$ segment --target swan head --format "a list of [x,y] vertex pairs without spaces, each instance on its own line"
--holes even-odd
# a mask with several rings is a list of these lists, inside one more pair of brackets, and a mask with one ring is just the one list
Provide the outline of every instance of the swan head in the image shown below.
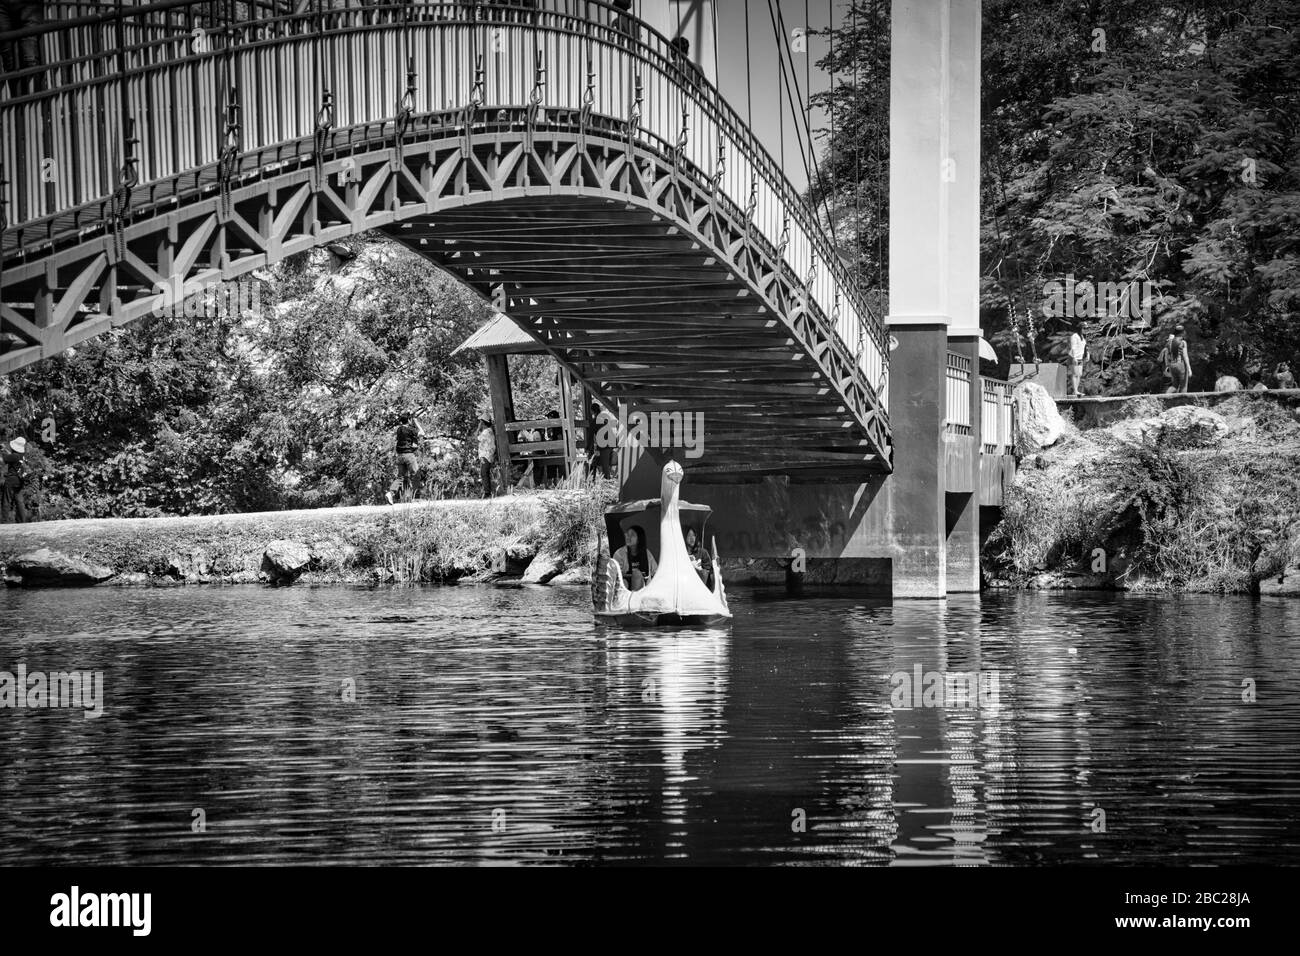
[[675,485],[679,485],[683,479],[684,475],[684,469],[677,461],[670,461],[664,466],[662,474],[665,481],[670,482]]

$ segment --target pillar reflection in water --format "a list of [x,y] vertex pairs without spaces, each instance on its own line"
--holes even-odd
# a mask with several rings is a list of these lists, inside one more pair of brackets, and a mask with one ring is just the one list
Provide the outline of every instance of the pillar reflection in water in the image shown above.
[[[982,652],[978,601],[950,596],[948,603],[896,603],[889,614],[896,634],[931,634],[927,639],[895,640],[890,673],[908,678],[913,696],[912,706],[892,708],[897,743],[896,778],[893,803],[897,819],[897,833],[893,847],[896,864],[931,863],[947,858],[957,864],[990,862],[984,846],[989,834],[986,759],[1000,751],[1002,709],[1001,693],[1009,675],[998,672],[997,697],[979,694],[980,676],[998,669],[989,667]],[[937,701],[922,697],[927,678],[940,674]],[[896,685],[886,674],[880,690],[889,700]],[[953,693],[959,688],[974,690],[973,696]],[[962,683],[963,678],[974,680],[974,686]]]

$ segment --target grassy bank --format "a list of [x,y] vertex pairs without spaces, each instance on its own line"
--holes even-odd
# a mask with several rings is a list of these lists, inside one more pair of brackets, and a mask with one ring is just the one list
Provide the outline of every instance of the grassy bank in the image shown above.
[[444,500],[394,506],[372,506],[195,517],[74,520],[0,526],[0,566],[7,566],[18,556],[44,547],[112,569],[115,583],[240,583],[263,580],[263,553],[271,541],[296,541],[311,550],[311,564],[300,580],[307,583],[384,581],[449,582],[522,572],[537,554],[554,555],[562,567],[583,566],[589,558],[589,545],[609,490],[597,485],[584,491],[556,491],[484,500]]
[[1068,418],[1064,437],[1052,447],[1025,459],[1004,508],[1004,517],[985,546],[986,567],[997,582],[1024,587],[1081,587],[1245,593],[1300,566],[1300,426],[1293,408],[1241,393],[1209,409],[1166,409],[1149,399],[1132,399],[1118,419],[1104,426],[1080,430]]

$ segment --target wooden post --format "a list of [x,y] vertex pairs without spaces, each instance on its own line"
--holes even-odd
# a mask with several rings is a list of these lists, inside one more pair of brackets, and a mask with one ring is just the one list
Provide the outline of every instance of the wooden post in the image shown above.
[[504,495],[509,486],[511,474],[510,465],[509,439],[506,425],[515,418],[507,354],[489,354],[485,356],[487,366],[490,392],[498,454],[498,469],[497,492]]
[[571,374],[567,369],[560,367],[560,405],[564,446],[564,455],[563,472],[566,478],[571,475],[576,457],[576,441],[574,433],[574,422],[572,396],[574,391]]

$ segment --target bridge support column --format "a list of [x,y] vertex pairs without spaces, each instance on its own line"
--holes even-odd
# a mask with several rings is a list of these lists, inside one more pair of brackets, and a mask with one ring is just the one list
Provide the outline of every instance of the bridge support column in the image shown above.
[[978,586],[978,447],[966,435],[945,436],[946,366],[950,340],[972,358],[972,416],[977,423],[980,407],[978,372],[980,0],[893,0],[891,10],[890,223],[889,327],[897,344],[890,356],[890,416],[893,444],[894,596],[942,598],[949,590],[966,591]]
[[946,593],[946,525],[944,479],[945,455],[943,428],[945,401],[946,323],[910,324],[890,329],[898,344],[890,355],[889,400],[893,445],[893,538],[899,550],[893,562],[892,592],[895,597],[942,598]]

